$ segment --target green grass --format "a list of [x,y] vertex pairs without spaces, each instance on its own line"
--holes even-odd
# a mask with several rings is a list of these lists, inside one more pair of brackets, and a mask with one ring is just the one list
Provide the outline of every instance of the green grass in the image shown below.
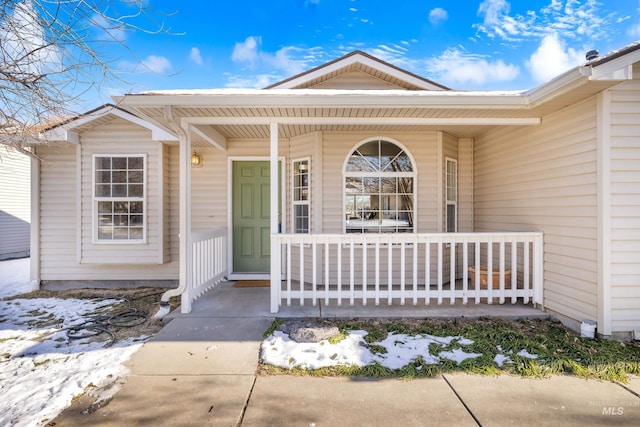
[[[441,352],[460,348],[469,353],[481,353],[481,357],[467,359],[459,365],[453,361],[442,358],[439,364],[428,364],[420,357],[398,370],[391,370],[378,364],[361,367],[351,366],[341,366],[308,371],[298,368],[293,370],[262,366],[264,374],[277,374],[325,376],[357,376],[382,378],[393,377],[408,379],[434,376],[449,372],[462,372],[484,375],[512,374],[530,378],[546,378],[551,376],[568,374],[590,379],[628,382],[629,375],[640,375],[640,342],[619,342],[610,340],[581,338],[578,334],[551,320],[533,320],[507,321],[492,319],[445,321],[428,320],[386,321],[362,321],[334,322],[341,332],[333,341],[344,339],[350,330],[367,330],[366,347],[373,353],[385,353],[386,349],[378,343],[386,338],[389,333],[413,335],[427,334],[440,337],[457,336],[472,340],[473,344],[463,345],[456,339],[448,345],[431,344],[429,350],[431,355],[436,356]],[[509,357],[512,362],[499,367],[493,359],[499,353]],[[537,360],[516,355],[521,349],[537,356]],[[280,326],[280,322],[268,329],[272,331]]]

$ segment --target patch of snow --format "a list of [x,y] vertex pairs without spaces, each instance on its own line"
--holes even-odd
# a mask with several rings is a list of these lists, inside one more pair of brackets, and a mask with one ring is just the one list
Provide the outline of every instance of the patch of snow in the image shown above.
[[[66,335],[66,328],[80,323],[83,317],[117,301],[115,300],[89,300],[43,298],[29,299],[0,300],[0,394],[0,425],[23,426],[44,426],[72,403],[75,397],[94,387],[101,388],[127,377],[128,371],[122,364],[141,347],[145,336],[119,342],[110,347],[104,347],[110,340],[92,341],[85,339],[69,340]],[[29,259],[0,261],[0,297],[18,295],[33,290],[29,278]],[[118,389],[114,387],[109,390],[112,395]],[[107,399],[103,394],[100,399]]]
[[504,355],[505,354],[498,354],[494,357],[494,361],[498,366],[498,367],[502,368],[505,363],[512,363],[512,361],[509,357]]
[[347,338],[335,344],[329,344],[327,340],[316,343],[298,343],[290,339],[288,335],[280,331],[276,331],[261,343],[261,357],[265,363],[284,368],[298,367],[311,370],[340,365],[349,365],[364,366],[373,362],[370,351],[363,346],[364,342],[365,331],[352,331]]
[[529,352],[524,349],[520,351],[516,354],[519,356],[531,359],[537,359],[538,357],[538,355],[529,353]]
[[30,258],[23,258],[11,260],[0,261],[0,299],[33,291],[38,289],[38,285],[33,285],[30,280]]
[[465,359],[481,357],[483,354],[475,353],[469,353],[465,352],[461,349],[455,349],[451,351],[446,351],[440,352],[440,357],[450,360],[454,361],[458,364],[462,363]]
[[346,339],[336,344],[330,344],[327,339],[317,343],[297,343],[289,338],[286,334],[280,331],[276,331],[264,340],[261,346],[261,357],[264,363],[285,368],[297,367],[310,370],[339,365],[354,365],[360,367],[376,363],[393,370],[400,369],[413,362],[419,357],[427,364],[438,364],[444,358],[460,363],[466,359],[482,356],[475,353],[467,353],[459,349],[441,352],[439,356],[430,354],[429,348],[430,344],[436,344],[440,347],[444,347],[456,341],[462,345],[468,345],[474,342],[458,336],[441,337],[426,335],[411,336],[404,334],[390,334],[383,340],[374,344],[385,348],[385,352],[371,352],[364,339],[367,331],[349,331]]

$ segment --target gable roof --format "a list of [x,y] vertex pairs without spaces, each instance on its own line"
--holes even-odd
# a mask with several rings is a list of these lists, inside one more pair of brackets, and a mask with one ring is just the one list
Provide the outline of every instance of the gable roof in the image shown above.
[[123,119],[147,129],[152,132],[152,139],[155,141],[176,141],[178,138],[172,133],[166,129],[141,118],[112,104],[105,104],[88,112],[75,117],[43,130],[40,135],[42,140],[53,141],[62,141],[79,144],[79,133],[97,126],[107,123],[116,117]]
[[320,86],[350,73],[357,73],[365,76],[372,80],[377,80],[381,83],[398,89],[413,90],[434,90],[438,91],[449,90],[447,87],[383,61],[362,51],[356,50],[344,56],[269,86],[264,89],[306,89]]

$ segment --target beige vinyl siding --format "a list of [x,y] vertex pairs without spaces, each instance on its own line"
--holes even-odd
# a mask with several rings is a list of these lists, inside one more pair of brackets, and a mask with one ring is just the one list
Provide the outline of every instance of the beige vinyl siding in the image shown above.
[[30,166],[30,158],[25,154],[0,146],[0,260],[11,258],[28,256],[30,251]]
[[475,139],[474,167],[475,173],[474,195],[475,231],[544,231],[544,291],[545,307],[574,319],[593,318],[597,315],[597,201],[596,192],[597,175],[596,144],[596,102],[595,97],[543,118],[541,125],[523,128],[498,128]]
[[396,90],[404,88],[399,86],[375,77],[367,73],[360,71],[349,71],[351,72],[344,73],[334,78],[313,86],[313,89],[348,89],[353,90],[357,89],[362,90],[374,90],[391,89]]
[[618,85],[611,90],[611,125],[610,136],[611,152],[610,156],[611,180],[611,303],[612,332],[640,331],[640,138],[640,80]]
[[474,182],[473,157],[474,144],[473,139],[467,138],[461,138],[458,142],[458,232],[474,232],[473,217],[473,186]]
[[[160,264],[164,258],[164,243],[161,231],[165,225],[160,224],[163,199],[160,171],[164,160],[159,157],[158,143],[151,140],[151,132],[120,118],[112,120],[108,125],[95,128],[81,136],[81,186],[82,190],[81,201],[81,263],[92,264]],[[130,243],[96,242],[94,236],[95,220],[93,190],[93,155],[122,155],[146,155],[146,167],[145,222],[147,237],[145,243]]]
[[78,266],[76,261],[77,209],[77,200],[75,196],[76,182],[76,146],[66,147],[38,147],[36,153],[41,160],[40,186],[40,248],[41,272],[40,276],[42,280],[69,280],[77,278],[72,269]]
[[[176,202],[171,195],[168,206],[163,206],[168,194],[167,189],[161,190],[160,180],[162,175],[165,182],[178,182],[177,170],[171,170],[169,157],[157,142],[152,142],[150,132],[118,118],[106,126],[98,127],[81,136],[81,146],[39,147],[37,153],[41,158],[40,195],[41,215],[40,248],[41,258],[40,277],[42,281],[99,281],[120,280],[129,281],[178,280],[178,238],[177,191],[175,192]],[[147,154],[147,210],[148,244],[93,245],[92,157],[92,153],[107,154]],[[78,187],[78,158],[82,158],[82,197],[77,194]],[[160,224],[159,209],[164,209],[163,218],[170,224]],[[168,256],[162,251],[170,246],[172,251]],[[161,176],[158,170],[161,166],[166,168]],[[164,259],[172,260],[164,264],[158,264]],[[160,241],[162,235],[170,242]],[[169,232],[161,234],[161,227]],[[120,261],[124,256],[132,260]],[[80,211],[79,199],[83,207]],[[81,219],[81,229],[77,224]]]

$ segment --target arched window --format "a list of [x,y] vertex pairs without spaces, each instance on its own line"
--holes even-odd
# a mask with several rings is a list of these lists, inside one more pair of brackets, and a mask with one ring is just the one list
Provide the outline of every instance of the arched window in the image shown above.
[[344,188],[345,230],[349,233],[378,232],[414,232],[414,215],[415,168],[409,154],[397,144],[383,140],[377,139],[360,144],[349,156],[344,166]]

